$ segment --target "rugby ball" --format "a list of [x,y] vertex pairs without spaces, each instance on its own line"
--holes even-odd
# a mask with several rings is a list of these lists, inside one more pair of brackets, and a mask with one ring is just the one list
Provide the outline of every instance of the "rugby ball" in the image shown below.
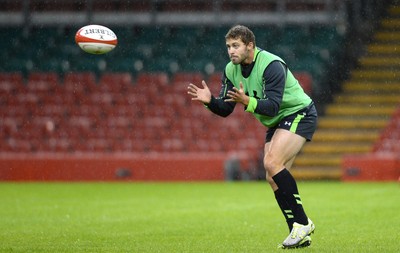
[[113,31],[107,27],[99,25],[88,25],[79,29],[76,33],[75,37],[75,41],[80,48],[84,51],[91,54],[103,54],[108,52],[112,50],[116,47],[117,43],[117,37]]

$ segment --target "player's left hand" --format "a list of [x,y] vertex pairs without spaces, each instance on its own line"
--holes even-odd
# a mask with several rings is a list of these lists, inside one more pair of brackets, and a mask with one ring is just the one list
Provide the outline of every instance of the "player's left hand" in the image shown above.
[[249,97],[245,94],[242,82],[240,82],[240,89],[238,89],[235,87],[232,88],[234,89],[227,92],[227,97],[229,97],[229,99],[226,99],[223,101],[228,102],[233,102],[240,103],[246,106],[248,105],[249,101]]

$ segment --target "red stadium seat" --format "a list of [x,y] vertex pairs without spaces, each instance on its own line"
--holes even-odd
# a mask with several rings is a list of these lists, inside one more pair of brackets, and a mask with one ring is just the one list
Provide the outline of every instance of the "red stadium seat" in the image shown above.
[[108,141],[104,139],[99,139],[95,138],[97,139],[89,139],[86,141],[86,145],[83,147],[85,151],[96,152],[110,152],[112,148]]
[[146,85],[145,87],[149,86],[150,85],[160,86],[164,86],[169,84],[169,78],[167,74],[163,72],[143,72],[139,73],[136,79],[136,84],[140,86],[142,85]]
[[168,92],[169,84],[169,77],[166,73],[162,72],[143,72],[138,75],[135,84],[135,91],[143,91],[144,88],[147,91],[144,93],[141,94],[145,96],[146,96],[150,99],[153,97],[157,96],[162,92]]
[[201,81],[204,80],[204,76],[199,72],[178,72],[173,75],[172,79],[172,83],[174,91],[182,94],[186,94],[188,84],[191,83],[198,85],[201,85]]
[[99,83],[99,87],[101,91],[120,93],[125,92],[131,89],[132,85],[132,78],[131,74],[126,72],[127,73],[104,73],[100,78]]
[[214,73],[209,76],[208,77],[206,81],[208,86],[210,89],[213,95],[217,97],[219,94],[221,87],[222,72],[218,72]]
[[23,123],[23,117],[18,117],[12,116],[14,117],[2,117],[2,119],[0,122],[0,127],[1,131],[5,136],[10,137],[11,137],[18,133],[18,132],[20,128]]
[[111,106],[113,103],[113,97],[110,93],[106,92],[95,91],[90,94],[87,95],[88,101],[89,104],[95,106],[97,106],[96,105],[101,107],[106,106]]
[[49,150],[49,151],[65,153],[71,152],[73,149],[73,144],[71,140],[62,138],[50,138],[47,142],[47,146]]
[[223,73],[221,72],[215,72],[211,74],[210,74],[207,79],[207,82],[214,83],[214,82],[219,83],[221,83],[221,81]]
[[64,80],[64,87],[67,92],[72,93],[87,93],[97,89],[96,80],[95,74],[91,72],[70,72],[65,75]]
[[191,82],[195,83],[202,82],[200,81],[204,80],[204,76],[199,72],[178,72],[174,74],[172,78],[172,83],[174,84],[187,83]]
[[305,92],[309,95],[313,94],[312,93],[312,88],[313,82],[311,74],[307,72],[294,72],[293,74],[299,82]]
[[32,151],[32,141],[28,140],[14,139],[12,138],[7,141],[7,149],[10,151],[20,153],[28,153]]
[[38,92],[54,92],[59,86],[59,78],[57,73],[53,72],[32,72],[28,75],[27,86],[27,87],[29,91]]
[[373,150],[375,152],[382,153],[391,153],[400,154],[400,144],[399,146],[400,140],[400,108],[398,108],[392,116],[392,117],[389,123],[386,128],[382,131],[380,138],[378,140],[374,145]]
[[14,72],[16,73],[0,73],[0,95],[5,94],[12,94],[20,91],[24,89],[24,83],[22,74],[18,72]]

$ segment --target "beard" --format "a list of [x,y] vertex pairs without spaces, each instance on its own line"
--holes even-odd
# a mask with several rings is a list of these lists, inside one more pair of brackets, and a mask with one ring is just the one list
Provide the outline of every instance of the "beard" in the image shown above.
[[231,57],[231,61],[234,65],[238,65],[242,63],[242,62],[246,59],[239,56],[237,56],[232,58]]
[[244,64],[246,63],[244,63],[249,56],[249,50],[247,50],[243,53],[245,54],[238,55],[230,58],[231,62],[235,65]]

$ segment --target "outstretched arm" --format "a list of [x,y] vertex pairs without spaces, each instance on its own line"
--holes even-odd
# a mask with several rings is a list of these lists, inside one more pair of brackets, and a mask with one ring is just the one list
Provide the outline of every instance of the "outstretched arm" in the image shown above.
[[202,88],[199,87],[191,83],[189,84],[188,89],[188,94],[192,96],[192,100],[195,101],[199,101],[205,104],[209,104],[211,100],[212,94],[211,96],[211,92],[204,80],[202,82]]
[[233,85],[224,75],[221,88],[220,95],[217,99],[212,95],[210,90],[205,82],[206,81],[202,81],[202,87],[199,87],[194,84],[190,83],[188,87],[188,94],[192,96],[192,100],[201,102],[211,111],[219,116],[226,117],[232,113],[236,104],[235,102],[224,101],[229,98],[227,96],[227,91],[231,90],[233,89]]

